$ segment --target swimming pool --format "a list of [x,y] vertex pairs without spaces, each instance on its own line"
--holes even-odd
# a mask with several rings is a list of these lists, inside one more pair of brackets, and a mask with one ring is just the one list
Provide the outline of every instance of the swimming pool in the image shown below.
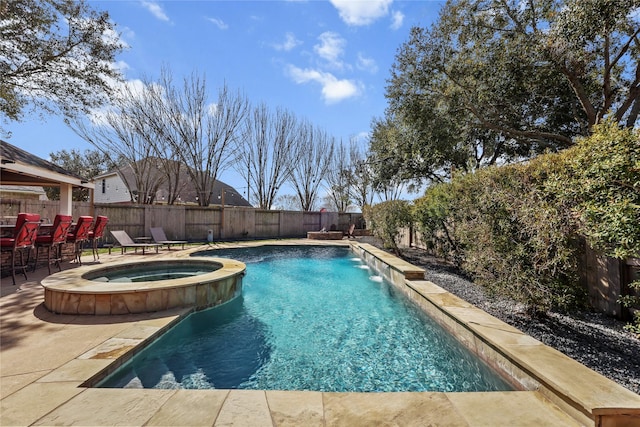
[[480,391],[512,389],[507,383],[394,289],[373,273],[345,247],[269,247],[210,251],[209,255],[237,259],[247,264],[243,295],[219,307],[192,314],[100,383],[100,387],[260,389],[372,392],[391,391]]

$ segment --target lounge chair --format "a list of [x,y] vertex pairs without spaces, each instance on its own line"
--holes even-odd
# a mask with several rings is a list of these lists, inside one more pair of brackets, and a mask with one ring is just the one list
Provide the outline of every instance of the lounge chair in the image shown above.
[[127,248],[135,248],[136,253],[138,248],[141,248],[144,256],[145,253],[145,249],[149,247],[155,248],[156,253],[158,253],[158,249],[161,244],[155,243],[138,243],[134,242],[132,238],[123,230],[111,230],[110,232],[118,243],[121,248],[121,253],[124,254]]
[[167,249],[171,251],[171,245],[182,245],[182,249],[184,249],[184,245],[189,242],[181,240],[171,240],[167,239],[166,235],[162,227],[151,227],[150,232],[154,241],[159,244],[163,245],[167,245]]

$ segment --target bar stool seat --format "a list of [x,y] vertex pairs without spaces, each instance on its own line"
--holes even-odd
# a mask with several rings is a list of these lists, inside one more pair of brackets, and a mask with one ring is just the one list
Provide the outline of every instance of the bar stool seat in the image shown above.
[[97,257],[99,260],[99,255],[97,252],[97,241],[103,237],[106,226],[108,222],[108,217],[100,215],[97,215],[93,230],[89,231],[88,238],[92,243],[92,247],[94,259],[95,262]]
[[[35,271],[39,257],[39,251],[41,247],[47,248],[48,270],[51,275],[51,264],[54,263],[58,266],[59,271],[61,271],[62,248],[62,244],[66,242],[67,236],[72,224],[72,216],[58,214],[54,219],[53,227],[50,235],[41,235],[37,236],[35,241],[36,253],[33,269]],[[52,258],[52,251],[54,254],[54,258]]]
[[83,249],[83,245],[88,239],[89,232],[91,228],[93,221],[93,217],[89,216],[79,216],[75,229],[67,234],[67,239],[65,240],[69,243],[74,243],[75,260],[81,265],[81,256]]
[[[17,218],[14,233],[12,237],[4,237],[0,238],[0,249],[3,251],[11,251],[10,266],[12,273],[13,286],[16,284],[15,274],[16,270],[21,270],[26,280],[28,279],[26,272],[30,260],[31,250],[34,246],[35,241],[40,224],[40,214],[20,213]],[[20,254],[20,263],[16,266],[16,255]],[[24,252],[27,252],[27,262],[24,261]]]

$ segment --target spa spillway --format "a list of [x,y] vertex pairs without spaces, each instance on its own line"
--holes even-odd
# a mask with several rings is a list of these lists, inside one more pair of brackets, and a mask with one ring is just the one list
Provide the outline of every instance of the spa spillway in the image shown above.
[[243,276],[246,268],[244,263],[228,259],[191,257],[183,259],[177,258],[156,258],[152,260],[115,262],[107,264],[84,266],[56,273],[44,279],[41,283],[45,290],[45,307],[52,312],[60,314],[111,315],[154,312],[181,307],[192,307],[197,310],[219,305],[241,294]]

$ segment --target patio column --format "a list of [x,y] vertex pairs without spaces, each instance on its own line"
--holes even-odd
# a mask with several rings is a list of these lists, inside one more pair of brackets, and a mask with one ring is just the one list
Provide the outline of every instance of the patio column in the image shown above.
[[66,184],[60,183],[60,214],[67,215],[72,215],[72,190],[73,186],[70,184]]

